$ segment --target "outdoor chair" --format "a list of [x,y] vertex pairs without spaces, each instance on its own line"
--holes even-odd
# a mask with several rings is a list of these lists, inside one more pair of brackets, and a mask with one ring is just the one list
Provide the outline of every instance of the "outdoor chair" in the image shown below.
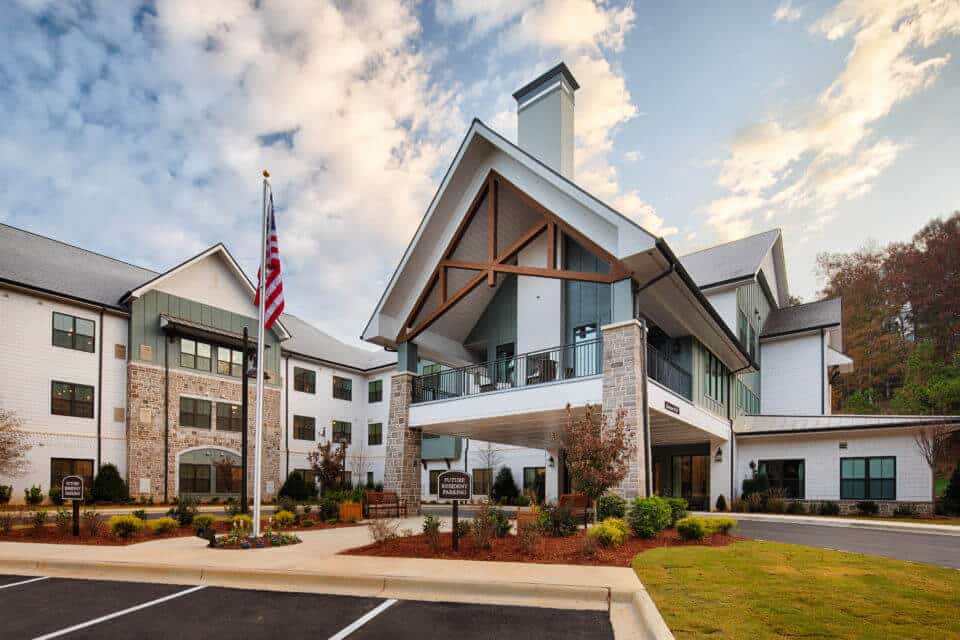
[[366,497],[368,517],[372,518],[383,517],[398,517],[407,515],[406,502],[404,499],[400,499],[395,492],[367,492]]

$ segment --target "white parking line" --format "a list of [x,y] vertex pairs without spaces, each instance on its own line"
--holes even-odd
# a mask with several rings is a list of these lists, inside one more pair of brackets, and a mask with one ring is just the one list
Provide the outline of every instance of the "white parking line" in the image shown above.
[[16,582],[2,585],[0,585],[0,590],[14,587],[31,583],[48,579],[48,577],[39,577]]
[[207,585],[200,585],[144,603],[91,620],[35,638],[34,640],[45,640],[66,635],[75,631],[89,627],[140,610],[204,589]]
[[343,640],[361,627],[397,602],[397,599],[389,599],[384,602],[348,626],[329,638],[329,640]]

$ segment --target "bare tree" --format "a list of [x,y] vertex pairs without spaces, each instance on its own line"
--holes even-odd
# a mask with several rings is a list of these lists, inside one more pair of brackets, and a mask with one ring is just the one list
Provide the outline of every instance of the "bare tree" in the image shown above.
[[0,476],[16,477],[24,474],[29,465],[26,454],[31,448],[26,435],[22,430],[22,422],[14,411],[0,407]]
[[352,448],[353,452],[348,455],[348,464],[352,474],[357,480],[358,486],[362,483],[366,483],[366,473],[372,469],[372,462],[365,447],[364,442],[360,441],[357,446]]
[[922,456],[931,469],[931,480],[932,502],[936,503],[936,469],[946,458],[950,449],[952,435],[954,430],[943,425],[934,426],[921,428],[915,435],[915,443]]
[[497,444],[492,442],[486,441],[482,447],[478,447],[473,453],[473,457],[476,462],[475,468],[484,468],[490,470],[491,481],[488,490],[488,497],[492,490],[494,473],[503,461],[505,449]]

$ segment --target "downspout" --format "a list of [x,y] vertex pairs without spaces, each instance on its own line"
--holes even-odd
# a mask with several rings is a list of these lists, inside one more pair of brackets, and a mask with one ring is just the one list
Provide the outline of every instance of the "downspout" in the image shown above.
[[98,390],[97,409],[97,440],[96,471],[98,472],[102,464],[102,407],[103,385],[103,356],[104,344],[103,339],[104,331],[103,327],[104,317],[104,310],[101,306],[99,317],[100,321],[99,354],[98,373],[98,381],[97,386]]
[[288,356],[285,363],[284,384],[285,390],[285,394],[284,408],[285,412],[284,421],[286,448],[286,471],[285,478],[290,476],[290,450],[289,421],[289,356]]
[[820,331],[820,364],[821,384],[819,389],[821,401],[821,415],[825,415],[825,386],[826,388],[825,379],[825,333],[822,328]]
[[649,429],[648,382],[646,354],[647,336],[647,325],[645,319],[639,319],[643,338],[641,349],[642,349],[641,358],[643,357],[641,403],[642,401],[643,433],[645,486],[645,497],[650,497],[652,494],[652,467],[651,463],[652,451]]
[[171,338],[164,339],[164,442],[164,503],[169,501],[168,485],[169,467],[169,462],[168,458],[169,454],[169,346]]

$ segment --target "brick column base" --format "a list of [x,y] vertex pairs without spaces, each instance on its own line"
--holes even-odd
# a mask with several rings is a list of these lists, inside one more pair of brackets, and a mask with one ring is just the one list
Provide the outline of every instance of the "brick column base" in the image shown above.
[[384,490],[396,492],[399,498],[406,500],[408,512],[420,514],[421,488],[421,429],[409,428],[409,410],[412,397],[412,383],[415,376],[411,373],[398,373],[391,378],[390,400],[384,478]]
[[623,410],[625,432],[630,451],[627,475],[615,491],[625,498],[642,497],[647,495],[647,445],[644,432],[644,423],[649,424],[649,415],[643,385],[644,381],[643,372],[646,351],[644,329],[638,320],[631,320],[602,327],[603,353],[602,410],[608,424],[612,426],[615,422],[618,411]]

